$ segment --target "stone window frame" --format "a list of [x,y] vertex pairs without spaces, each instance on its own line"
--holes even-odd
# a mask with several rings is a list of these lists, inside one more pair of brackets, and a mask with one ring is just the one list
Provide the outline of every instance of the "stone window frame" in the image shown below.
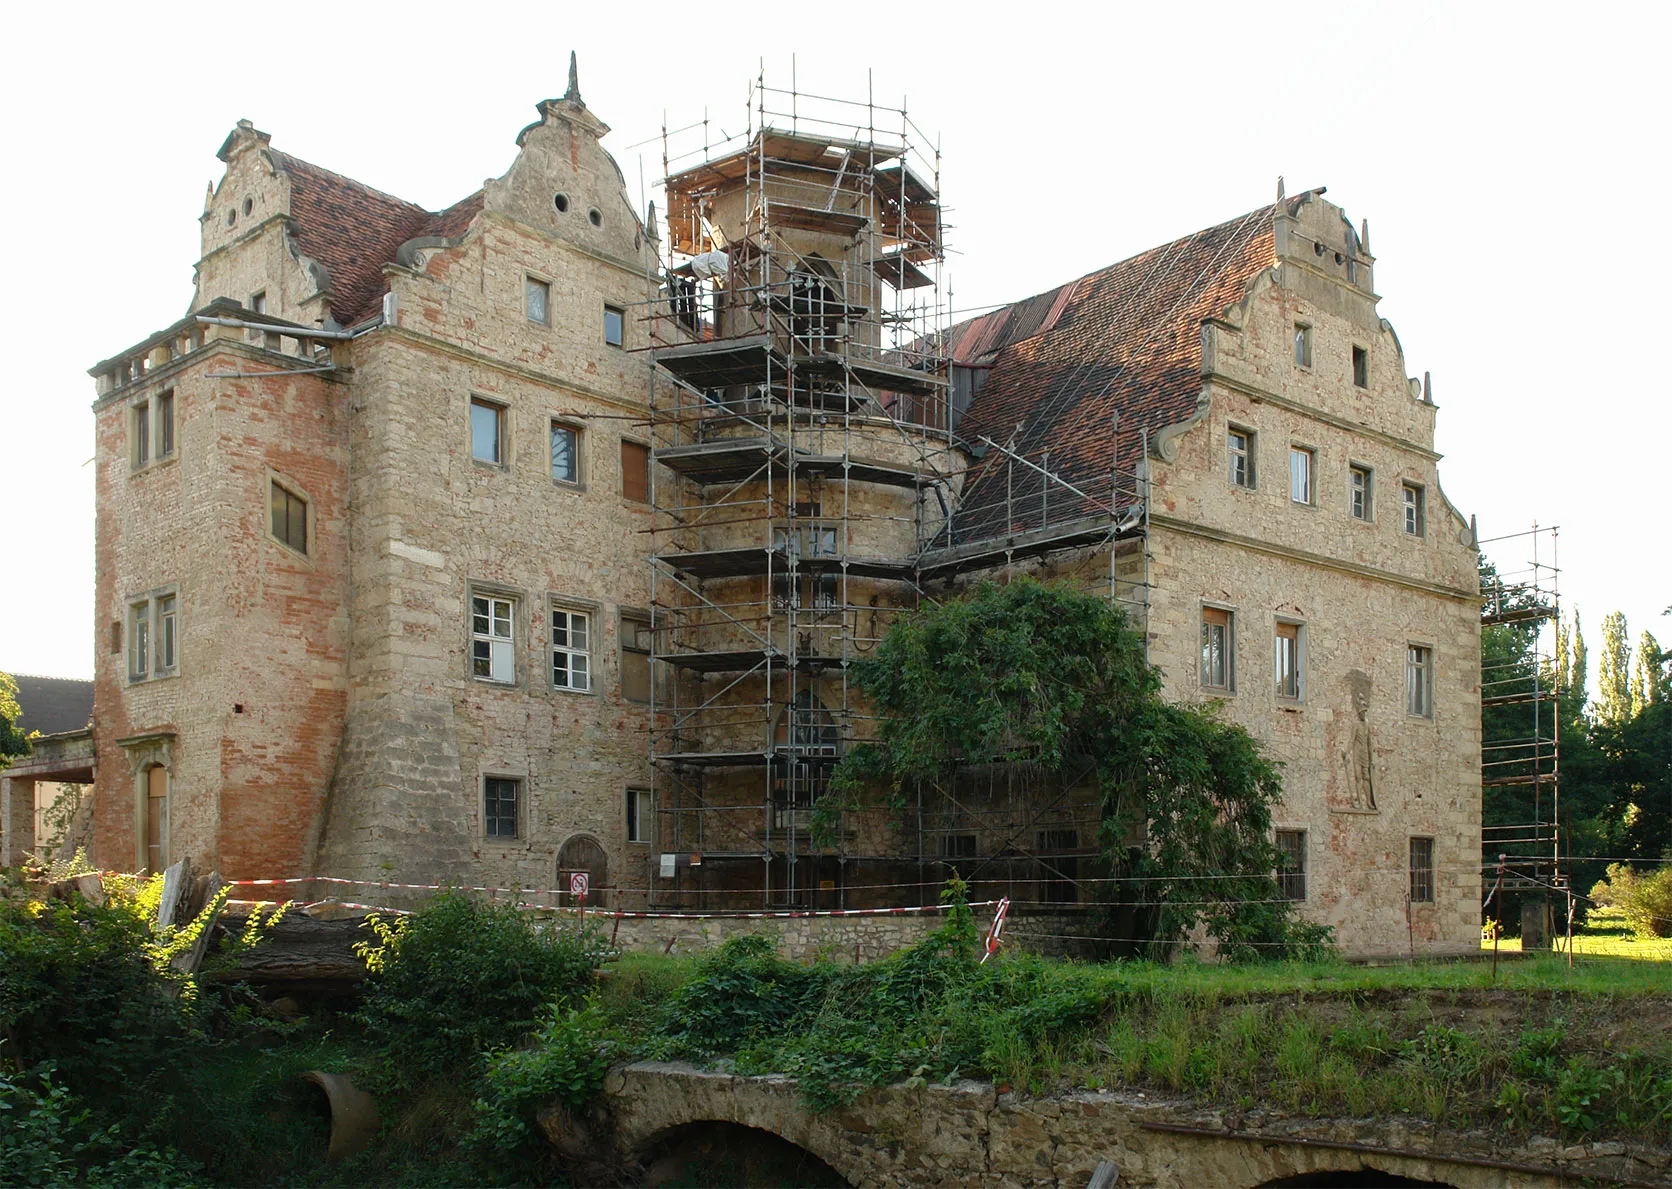
[[566,490],[583,492],[587,489],[590,469],[588,465],[587,448],[588,434],[584,425],[574,418],[552,416],[548,432],[548,446],[552,432],[560,428],[571,431],[574,436],[574,456],[576,477],[572,480],[560,478],[549,469],[548,473],[555,486]]
[[[1234,490],[1257,491],[1260,468],[1257,461],[1259,434],[1255,429],[1236,422],[1228,422],[1226,430],[1227,462],[1226,476],[1229,486]],[[1245,482],[1237,482],[1233,462],[1238,456],[1231,447],[1230,438],[1231,434],[1242,434],[1246,439],[1246,448],[1242,455],[1245,465]]]
[[[553,693],[581,697],[594,697],[600,694],[599,667],[599,632],[604,604],[598,601],[559,592],[547,592],[543,617],[546,634],[543,650],[545,679],[548,690]],[[588,688],[580,689],[556,684],[552,660],[555,646],[551,633],[551,615],[553,611],[585,614],[588,618],[588,643],[585,652],[588,663]]]
[[629,845],[651,847],[654,843],[654,829],[655,813],[653,788],[648,785],[629,784],[625,789],[623,802],[624,818],[624,840]]
[[[466,445],[472,465],[493,470],[506,471],[510,469],[511,432],[510,427],[510,405],[505,399],[477,392],[472,392],[467,395]],[[494,409],[497,414],[497,439],[498,461],[493,461],[478,457],[475,450],[475,431],[473,410],[479,406]]]
[[[1291,505],[1312,508],[1319,506],[1318,487],[1318,463],[1319,451],[1317,447],[1302,441],[1291,440],[1289,451],[1289,500]],[[1306,459],[1306,500],[1295,498],[1295,464],[1297,455],[1303,455]]]
[[1227,618],[1225,626],[1226,681],[1223,685],[1210,683],[1205,678],[1202,647],[1198,647],[1196,660],[1198,687],[1223,696],[1235,696],[1237,692],[1236,636],[1238,615],[1235,607],[1227,603],[1204,599],[1200,605],[1198,621],[1203,631],[1202,645],[1206,643],[1205,635],[1208,624],[1207,611],[1222,612]]
[[[287,474],[268,467],[266,474],[265,499],[262,514],[268,540],[282,549],[289,558],[314,567],[318,541],[316,503],[311,493]],[[273,532],[271,504],[272,489],[276,486],[304,504],[304,521],[305,549],[299,550]]]
[[1427,534],[1426,513],[1426,484],[1413,479],[1401,479],[1401,527],[1405,535],[1419,540],[1426,539]]
[[[1435,714],[1436,650],[1432,643],[1421,641],[1406,641],[1405,680],[1403,684],[1405,717],[1417,721],[1433,721]],[[1423,704],[1421,712],[1412,711],[1413,652],[1422,652],[1422,694]]]
[[1351,379],[1353,386],[1362,390],[1369,390],[1370,347],[1356,343],[1352,344],[1350,357]]
[[[645,648],[638,647],[636,635],[633,644],[629,646],[628,623],[643,624],[649,631],[654,632],[654,615],[649,609],[626,605],[618,605],[616,619],[617,635],[618,687],[622,701],[637,705],[650,705],[654,702],[655,688],[655,678],[654,667],[649,660],[652,650],[647,639]],[[646,688],[648,696],[644,699],[631,698],[626,691],[626,656],[629,652],[644,656],[649,673]]]
[[[522,688],[525,683],[526,670],[521,642],[529,639],[529,620],[527,592],[519,588],[495,581],[471,579],[467,581],[464,608],[464,670],[466,678],[473,684],[508,690]],[[475,674],[474,644],[476,637],[474,626],[474,600],[478,597],[511,601],[512,605],[512,629],[511,648],[513,677],[509,682]]]
[[156,766],[164,769],[166,781],[165,805],[163,814],[164,836],[164,857],[169,857],[172,850],[172,817],[176,735],[172,730],[147,732],[116,740],[117,745],[123,749],[130,768],[130,777],[134,800],[134,870],[144,870],[147,864],[146,845],[146,828],[149,770]]
[[[1408,844],[1408,868],[1409,880],[1408,899],[1413,904],[1431,904],[1436,902],[1435,858],[1436,854],[1436,840],[1434,835],[1409,835]],[[1426,863],[1418,866],[1418,845],[1426,843]]]
[[[1305,704],[1307,696],[1307,666],[1309,647],[1307,621],[1297,616],[1279,613],[1274,618],[1273,640],[1274,644],[1274,693],[1279,704],[1294,709]],[[1279,630],[1284,627],[1295,627],[1295,693],[1291,695],[1284,693],[1281,687],[1281,670],[1277,663],[1276,641],[1280,638]]]
[[[1348,462],[1347,499],[1350,520],[1361,524],[1372,525],[1376,523],[1375,468],[1368,464],[1350,458]],[[1355,492],[1354,475],[1361,472],[1366,478],[1363,486],[1365,515],[1361,517],[1353,512],[1353,499]]]
[[[484,843],[491,846],[522,842],[526,841],[528,816],[528,778],[526,774],[497,769],[486,769],[478,775],[478,804],[480,808],[480,834]],[[513,831],[510,835],[489,833],[488,788],[490,781],[509,782],[514,785]]]
[[[603,341],[605,345],[621,350],[625,350],[626,327],[627,323],[625,306],[606,301],[603,305],[603,317],[602,321]],[[609,336],[610,314],[617,315],[619,337],[613,342]]]
[[[144,391],[131,395],[127,402],[127,460],[130,475],[175,461],[178,450],[178,401],[175,387],[167,387],[154,392]],[[168,430],[164,433],[162,413],[165,397],[168,405]]]
[[[553,296],[557,290],[557,285],[552,277],[525,268],[523,275],[524,283],[521,295],[525,322],[529,325],[550,329],[554,326],[553,309]],[[535,319],[529,311],[529,299],[531,284],[542,286],[544,290],[544,319]]]
[[1315,360],[1315,342],[1314,327],[1312,323],[1296,319],[1293,324],[1292,353],[1294,365],[1302,371],[1312,372]]
[[[128,686],[179,677],[181,669],[181,604],[178,581],[129,596],[124,602],[125,609],[123,619],[126,647],[123,653]],[[163,599],[173,599],[173,655],[171,664],[159,665],[161,647],[165,639],[162,604]],[[146,669],[141,670],[134,665],[142,637]],[[144,632],[137,630],[143,625]]]
[[1296,903],[1305,903],[1309,898],[1310,869],[1309,854],[1309,829],[1304,826],[1277,825],[1273,830],[1273,845],[1288,855],[1283,843],[1283,838],[1298,838],[1299,844],[1297,851],[1299,862],[1292,868],[1279,868],[1276,874],[1280,898]]

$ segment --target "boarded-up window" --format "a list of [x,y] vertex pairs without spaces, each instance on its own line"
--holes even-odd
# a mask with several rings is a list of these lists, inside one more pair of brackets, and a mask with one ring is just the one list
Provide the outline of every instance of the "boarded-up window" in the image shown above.
[[147,869],[153,874],[163,871],[168,865],[166,836],[168,823],[168,772],[162,765],[154,765],[146,770],[146,815],[145,840]]
[[623,440],[621,444],[622,474],[622,493],[625,498],[639,502],[650,502],[650,484],[649,473],[650,453],[648,447],[640,443]]
[[623,699],[647,704],[651,699],[651,623],[648,617],[624,612],[620,618],[621,680],[621,691]]

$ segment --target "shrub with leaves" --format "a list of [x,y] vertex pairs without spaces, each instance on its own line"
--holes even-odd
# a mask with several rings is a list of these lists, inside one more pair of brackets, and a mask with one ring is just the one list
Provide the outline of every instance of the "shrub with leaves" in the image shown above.
[[120,1126],[99,1121],[93,1111],[53,1077],[53,1067],[47,1063],[26,1076],[8,1074],[0,1067],[0,1178],[6,1185],[27,1186],[187,1186],[197,1183],[200,1170],[171,1149],[135,1143]]
[[535,1140],[538,1113],[558,1103],[577,1112],[597,1100],[618,1045],[605,1026],[604,1014],[595,1000],[589,1000],[579,1008],[554,1008],[524,1047],[501,1050],[490,1055],[482,1085],[482,1093],[474,1105],[475,1125],[469,1141],[478,1151],[505,1152]]
[[356,946],[370,972],[360,1017],[371,1039],[387,1051],[391,1082],[406,1086],[475,1069],[482,1052],[514,1045],[536,1027],[548,1006],[573,1000],[584,993],[608,951],[596,930],[564,924],[537,927],[514,905],[480,903],[459,891],[442,891],[415,914],[389,919],[370,917],[366,923],[376,939]]
[[1640,873],[1627,864],[1617,863],[1607,867],[1608,880],[1593,889],[1592,897],[1621,911],[1636,934],[1643,939],[1672,937],[1672,865]]

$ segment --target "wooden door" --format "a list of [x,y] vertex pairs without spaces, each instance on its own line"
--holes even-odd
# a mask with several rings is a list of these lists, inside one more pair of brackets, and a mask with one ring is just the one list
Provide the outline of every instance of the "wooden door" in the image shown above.
[[163,871],[167,865],[166,834],[168,819],[168,775],[166,769],[160,765],[154,765],[147,770],[146,781],[145,851],[147,869],[153,873]]

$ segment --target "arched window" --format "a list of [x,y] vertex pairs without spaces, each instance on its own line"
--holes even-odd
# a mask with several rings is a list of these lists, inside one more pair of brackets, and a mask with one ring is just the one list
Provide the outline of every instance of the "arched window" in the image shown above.
[[773,742],[776,751],[800,757],[836,756],[839,752],[840,732],[836,722],[823,703],[811,690],[801,690],[789,706],[780,709],[775,727]]
[[605,889],[608,883],[608,860],[606,851],[598,840],[588,835],[577,835],[567,840],[560,849],[556,864],[557,887],[566,894],[570,886],[570,877],[577,872],[586,872],[589,888],[586,902],[589,907],[605,907]]

